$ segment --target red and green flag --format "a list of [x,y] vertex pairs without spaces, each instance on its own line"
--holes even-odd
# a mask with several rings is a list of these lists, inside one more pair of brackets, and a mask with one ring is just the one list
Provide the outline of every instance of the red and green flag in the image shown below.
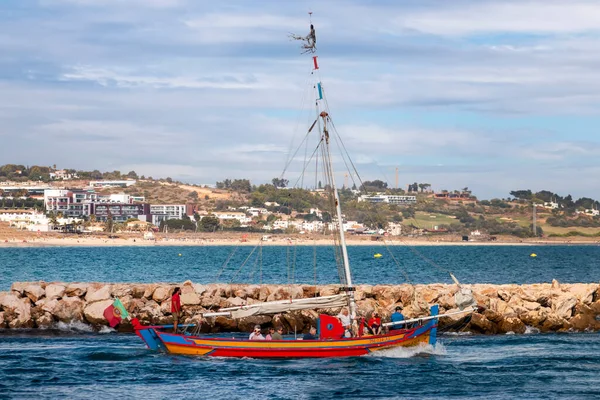
[[114,327],[120,323],[122,319],[130,317],[127,311],[121,302],[117,297],[111,306],[105,308],[104,315],[108,322],[111,327]]

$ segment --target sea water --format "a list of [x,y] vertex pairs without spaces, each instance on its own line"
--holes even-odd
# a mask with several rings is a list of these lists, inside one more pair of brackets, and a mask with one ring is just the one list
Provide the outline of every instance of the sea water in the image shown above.
[[480,336],[441,336],[438,348],[396,349],[357,358],[281,360],[210,358],[166,355],[149,351],[135,335],[110,333],[96,334],[64,326],[63,331],[41,332],[3,332],[0,337],[0,398],[72,399],[125,398],[163,399],[301,399],[366,398],[431,399],[450,398],[473,399],[599,399],[600,377],[600,336],[594,333]]
[[[323,246],[183,246],[179,247],[158,246],[154,247],[55,247],[33,248],[0,248],[0,290],[8,290],[12,282],[42,280],[46,281],[151,282],[182,282],[189,279],[196,283],[266,283],[283,284],[294,283],[323,284],[340,282],[332,247]],[[449,270],[463,283],[535,283],[550,282],[554,279],[566,283],[588,283],[600,281],[600,245],[575,246],[388,246],[367,246],[348,247],[354,283],[362,284],[438,283],[450,283]],[[373,258],[376,253],[382,254],[382,258]]]
[[[108,398],[321,399],[337,398],[470,399],[587,399],[600,398],[600,333],[539,334],[532,330],[523,335],[441,335],[437,348],[394,349],[355,358],[312,360],[279,360],[227,359],[164,355],[147,350],[139,338],[132,334],[118,334],[108,327],[97,334],[84,324],[59,324],[53,330],[39,331],[0,330],[0,399]],[[0,290],[7,290],[13,281],[40,280],[126,282],[179,282],[188,279],[199,283],[220,282],[286,283],[290,281],[308,283],[334,283],[338,281],[336,264],[331,249],[324,247],[264,247],[260,258],[254,259],[253,247],[161,247],[75,248],[0,248]],[[355,282],[372,284],[402,283],[409,279],[415,283],[450,282],[446,271],[451,270],[462,282],[517,283],[550,282],[553,278],[563,282],[596,282],[600,281],[599,248],[595,246],[485,246],[393,247],[358,246],[349,248]],[[373,253],[381,253],[383,258],[373,259]]]

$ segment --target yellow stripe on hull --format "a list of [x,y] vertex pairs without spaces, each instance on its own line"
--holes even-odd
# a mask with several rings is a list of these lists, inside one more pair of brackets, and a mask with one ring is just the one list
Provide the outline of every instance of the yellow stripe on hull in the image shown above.
[[186,355],[205,355],[214,350],[211,348],[201,348],[186,346],[182,346],[174,344],[166,344],[167,349],[169,353],[175,354]]
[[370,352],[376,351],[399,347],[410,347],[417,346],[421,344],[429,344],[430,335],[428,332],[427,334],[419,336],[409,340],[387,346],[369,348]]

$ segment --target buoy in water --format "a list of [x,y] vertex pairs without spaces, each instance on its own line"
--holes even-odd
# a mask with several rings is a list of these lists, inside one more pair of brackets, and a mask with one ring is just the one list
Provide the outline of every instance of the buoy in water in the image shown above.
[[177,255],[181,257],[183,255],[180,253]]
[[533,257],[537,257],[537,254],[533,253],[532,254],[531,252],[530,257],[535,258]]
[[377,254],[374,254],[374,258],[381,258],[382,256],[383,255],[379,253],[375,253]]

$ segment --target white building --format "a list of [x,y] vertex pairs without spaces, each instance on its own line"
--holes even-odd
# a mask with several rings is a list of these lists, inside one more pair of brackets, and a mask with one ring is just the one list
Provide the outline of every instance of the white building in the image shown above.
[[98,196],[98,202],[111,203],[120,203],[131,204],[135,202],[145,202],[145,196],[134,196],[127,194],[121,193],[119,194],[102,195]]
[[315,214],[318,218],[322,218],[322,211],[318,208],[311,208],[309,212],[309,214]]
[[377,194],[372,196],[367,195],[363,195],[357,198],[359,202],[366,201],[372,203],[386,203],[400,205],[409,205],[416,204],[417,200],[416,196],[398,195],[393,195]]
[[115,187],[128,187],[136,184],[136,180],[117,180],[111,181],[107,180],[104,180],[100,181],[90,181],[89,185],[92,187],[96,188]]
[[[211,213],[221,221],[225,221],[238,220],[242,226],[245,226],[252,221],[252,218],[247,216],[244,212],[226,211],[223,212],[215,212]],[[206,214],[200,217],[202,219]]]
[[245,211],[250,214],[254,217],[260,216],[260,215],[268,213],[268,210],[265,208],[256,208],[252,207],[254,208],[249,208]]
[[80,190],[54,189],[47,190],[44,190],[44,203],[46,211],[50,213],[62,213],[64,216],[69,217],[90,216],[93,212],[93,203],[98,200],[97,194],[92,191]]
[[64,170],[58,170],[49,173],[50,178],[54,180],[64,180],[77,179],[78,175],[75,173],[72,174],[63,169]]
[[555,202],[545,202],[544,204],[544,208],[549,209],[557,209],[559,208],[559,204]]
[[151,223],[157,226],[163,221],[174,219],[182,219],[185,214],[186,216],[186,205],[150,205]]

